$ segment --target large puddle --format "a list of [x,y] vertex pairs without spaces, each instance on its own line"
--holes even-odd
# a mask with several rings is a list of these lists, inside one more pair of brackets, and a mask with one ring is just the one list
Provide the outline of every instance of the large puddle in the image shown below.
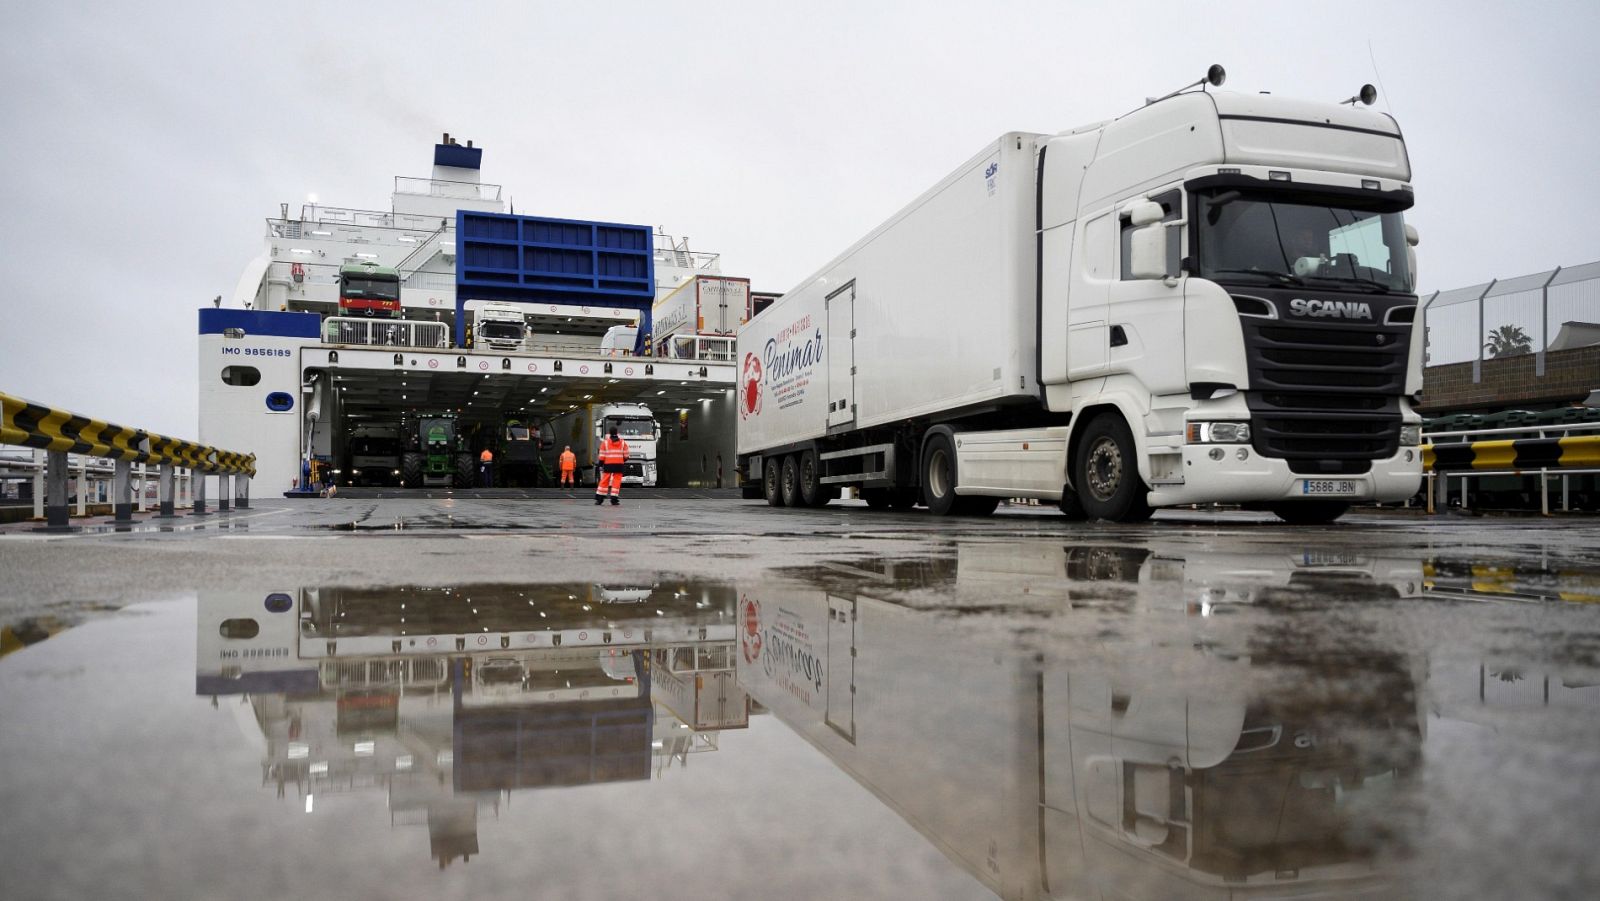
[[255,584],[109,612],[87,603],[9,622],[0,667],[0,865],[7,897],[728,897],[928,898],[1585,897],[1600,880],[1593,844],[1600,816],[1600,579],[1594,571],[1417,554],[1327,553],[1295,546],[1182,555],[1137,542],[1088,546],[1003,539],[958,542],[925,557],[832,559],[739,581],[691,580],[667,572],[647,582],[365,587]]

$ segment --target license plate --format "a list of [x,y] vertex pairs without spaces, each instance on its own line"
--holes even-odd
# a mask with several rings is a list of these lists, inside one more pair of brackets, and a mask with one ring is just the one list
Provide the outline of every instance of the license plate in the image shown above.
[[1308,479],[1302,481],[1302,495],[1329,495],[1334,496],[1353,495],[1357,493],[1357,484],[1349,480],[1320,480]]

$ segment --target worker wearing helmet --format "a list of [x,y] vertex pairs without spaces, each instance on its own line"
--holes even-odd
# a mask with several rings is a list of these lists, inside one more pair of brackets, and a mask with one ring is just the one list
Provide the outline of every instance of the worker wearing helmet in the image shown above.
[[568,444],[559,457],[560,483],[561,487],[571,487],[575,485],[576,455]]
[[619,438],[618,429],[614,426],[610,428],[608,437],[600,443],[597,466],[600,473],[595,501],[596,505],[602,504],[608,494],[612,505],[618,505],[620,501],[620,492],[625,466],[629,451],[626,442]]

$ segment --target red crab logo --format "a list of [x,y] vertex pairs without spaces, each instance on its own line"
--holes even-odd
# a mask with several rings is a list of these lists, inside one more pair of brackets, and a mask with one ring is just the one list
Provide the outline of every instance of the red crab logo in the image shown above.
[[742,653],[746,662],[752,664],[760,657],[762,642],[760,631],[760,605],[758,601],[745,598],[742,603],[741,614],[744,621],[740,640]]
[[762,386],[763,370],[760,361],[754,353],[746,353],[741,374],[741,383],[742,387],[740,408],[741,418],[747,418],[760,414],[762,406]]

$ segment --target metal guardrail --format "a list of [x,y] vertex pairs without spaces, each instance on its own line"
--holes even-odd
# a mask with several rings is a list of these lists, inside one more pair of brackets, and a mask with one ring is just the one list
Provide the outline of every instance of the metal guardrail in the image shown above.
[[[27,447],[43,452],[46,458],[35,474],[34,498],[37,512],[43,499],[42,513],[50,530],[67,529],[68,517],[67,481],[70,467],[69,454],[113,460],[113,512],[117,523],[132,523],[132,464],[160,466],[159,502],[162,516],[174,516],[173,488],[177,469],[189,470],[194,479],[194,515],[206,515],[204,490],[206,474],[217,474],[220,484],[219,511],[229,510],[228,481],[238,475],[236,499],[240,507],[248,507],[248,483],[255,474],[255,457],[100,420],[0,393],[0,443]],[[79,506],[81,515],[84,501],[80,477]]]
[[450,344],[449,328],[445,323],[398,319],[376,319],[328,317],[322,323],[322,342],[328,344],[438,348],[448,348]]
[[[1600,434],[1574,434],[1600,431],[1600,425],[1585,424],[1562,427],[1515,427],[1459,432],[1444,432],[1427,435],[1433,441],[1421,447],[1423,467],[1426,474],[1427,511],[1433,513],[1448,505],[1449,479],[1460,479],[1462,508],[1468,507],[1468,483],[1469,479],[1501,476],[1538,478],[1541,514],[1551,513],[1549,484],[1552,477],[1561,479],[1562,510],[1571,511],[1571,476],[1600,476]],[[1540,437],[1470,440],[1484,435],[1525,434],[1538,432]],[[1437,438],[1456,437],[1462,440],[1439,443]],[[1547,432],[1562,432],[1560,436],[1546,436]]]
[[660,358],[698,360],[717,362],[732,362],[735,358],[735,338],[731,336],[720,336],[689,334],[674,334],[659,340],[657,354]]

